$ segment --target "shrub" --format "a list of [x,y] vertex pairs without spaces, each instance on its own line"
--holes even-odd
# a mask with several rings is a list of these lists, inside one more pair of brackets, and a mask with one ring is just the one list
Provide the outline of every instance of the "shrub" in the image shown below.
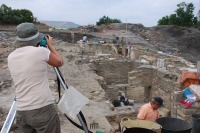
[[102,18],[101,17],[97,23],[96,21],[96,25],[98,25],[98,26],[102,24],[106,24],[115,23],[121,23],[121,20],[117,19],[112,19],[107,16],[104,15]]

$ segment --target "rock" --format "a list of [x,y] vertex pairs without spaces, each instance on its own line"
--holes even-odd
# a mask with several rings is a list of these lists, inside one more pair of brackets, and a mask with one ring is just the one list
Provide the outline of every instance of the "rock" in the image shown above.
[[110,107],[113,112],[115,110],[114,105],[110,103]]
[[54,82],[56,81],[53,80],[49,81],[49,87],[51,88],[55,88],[56,83]]
[[142,58],[141,62],[146,65],[149,65],[149,62],[143,59]]
[[9,67],[7,65],[2,65],[4,66],[1,68],[5,69]]
[[111,122],[113,123],[110,123],[112,127],[114,130],[115,131],[119,131],[120,125],[119,127],[119,123],[115,122]]

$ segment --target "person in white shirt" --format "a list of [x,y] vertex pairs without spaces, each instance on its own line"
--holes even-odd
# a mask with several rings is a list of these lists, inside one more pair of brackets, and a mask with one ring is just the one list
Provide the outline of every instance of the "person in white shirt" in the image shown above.
[[86,42],[87,41],[87,37],[85,33],[83,37],[83,42]]
[[[60,121],[56,109],[54,105],[54,99],[51,91],[49,87],[48,76],[47,77],[48,64],[54,67],[59,67],[63,65],[63,61],[61,57],[54,47],[52,37],[39,32],[36,26],[32,23],[22,23],[17,26],[16,31],[16,38],[14,44],[18,47],[13,52],[9,54],[8,59],[8,67],[15,86],[16,100],[16,123],[21,133],[60,133]],[[42,41],[46,41],[48,48],[42,47],[36,47],[41,43],[45,43]]]

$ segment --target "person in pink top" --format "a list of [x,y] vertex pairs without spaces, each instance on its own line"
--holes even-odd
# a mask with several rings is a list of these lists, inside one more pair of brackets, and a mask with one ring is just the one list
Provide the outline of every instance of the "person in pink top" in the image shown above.
[[159,115],[158,108],[160,108],[162,105],[163,107],[163,99],[159,97],[154,97],[151,102],[148,103],[142,106],[139,110],[137,117],[137,119],[144,120],[152,121],[153,123],[158,117],[159,119]]

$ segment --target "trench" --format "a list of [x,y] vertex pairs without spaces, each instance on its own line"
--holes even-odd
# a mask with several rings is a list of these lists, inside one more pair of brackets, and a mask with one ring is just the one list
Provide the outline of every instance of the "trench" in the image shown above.
[[[105,90],[107,98],[108,100],[109,98],[112,103],[114,107],[115,105],[114,101],[120,99],[120,96],[123,92],[125,96],[127,94],[128,80],[128,73],[132,71],[137,65],[135,62],[128,60],[103,60],[105,61],[100,60],[93,63],[92,67],[96,74],[103,77],[103,80],[100,80],[98,81],[102,88]],[[120,112],[118,113],[110,116],[106,116],[106,118],[107,120],[115,131],[116,132],[120,131],[120,123],[123,118],[125,118],[136,119],[137,111],[135,112],[129,108],[123,107],[116,107],[116,109]],[[136,104],[135,108],[136,110],[142,105],[137,104]]]
[[[170,97],[169,92],[165,90],[164,84],[169,84],[175,80],[171,77],[167,77],[167,74],[162,74],[162,72],[154,70],[153,66],[144,65],[141,63],[137,61],[133,61],[126,59],[120,59],[110,60],[107,58],[103,58],[93,62],[91,66],[92,69],[95,73],[103,78],[102,80],[98,80],[98,82],[105,91],[108,100],[109,98],[114,107],[115,105],[114,100],[119,100],[120,96],[120,95],[124,95],[126,97],[131,101],[133,99],[134,106],[133,107],[134,111],[124,106],[118,107],[113,108],[118,111],[118,113],[108,116],[106,116],[107,121],[108,121],[115,131],[120,131],[120,124],[123,119],[124,118],[128,118],[134,120],[136,119],[138,113],[138,109],[143,105],[151,100],[153,96],[158,95],[165,95],[166,98]],[[167,106],[170,110],[170,101],[167,101]],[[155,79],[156,83],[154,85],[153,82]],[[164,78],[160,77],[161,74]],[[161,86],[157,86],[158,83]],[[170,86],[169,86],[169,88],[174,88]],[[161,91],[160,88],[164,88]],[[164,83],[163,85],[159,83]],[[159,91],[158,93],[158,89],[159,87]]]

